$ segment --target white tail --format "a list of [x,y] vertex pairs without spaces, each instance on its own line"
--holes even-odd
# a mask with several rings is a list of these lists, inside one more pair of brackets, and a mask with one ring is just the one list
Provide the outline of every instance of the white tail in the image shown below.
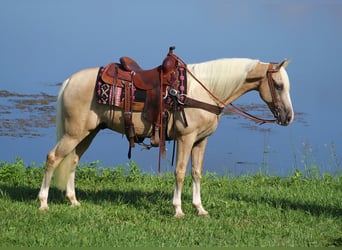
[[[56,169],[54,173],[54,177],[55,183],[58,189],[65,190],[70,174],[74,169],[74,165],[73,162],[75,155],[75,150],[72,150],[61,162]],[[61,89],[58,95],[57,102],[56,126],[56,132],[57,142],[63,137],[64,133],[64,125],[62,119],[62,103],[63,93],[65,88],[69,82],[69,78],[63,82]]]

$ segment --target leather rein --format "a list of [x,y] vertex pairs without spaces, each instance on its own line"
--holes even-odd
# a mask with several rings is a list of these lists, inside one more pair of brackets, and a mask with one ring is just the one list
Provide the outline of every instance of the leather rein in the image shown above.
[[[207,88],[188,68],[184,62],[184,61],[174,54],[170,54],[180,63],[183,64],[183,68],[185,64],[185,70],[203,87],[216,102],[223,106],[224,107],[218,107],[221,111],[225,106],[225,108],[234,113],[244,117],[253,121],[260,124],[269,123],[275,123],[278,121],[275,119],[270,120],[268,119],[259,118],[250,114],[235,106],[231,103],[227,104],[220,99]],[[279,102],[276,94],[272,76],[272,74],[277,72],[280,70],[278,69],[274,69],[275,63],[270,63],[266,74],[267,79],[272,99],[272,102],[275,108],[276,117],[277,117],[279,108]]]

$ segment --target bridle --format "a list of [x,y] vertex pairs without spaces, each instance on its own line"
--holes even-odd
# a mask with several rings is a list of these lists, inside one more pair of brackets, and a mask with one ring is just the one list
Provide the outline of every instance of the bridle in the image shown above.
[[[270,120],[268,119],[259,118],[250,114],[235,106],[231,103],[225,103],[214,94],[195,76],[188,68],[184,62],[184,61],[174,54],[170,52],[170,55],[174,57],[177,61],[179,63],[186,67],[185,68],[186,72],[190,74],[209,94],[216,102],[224,107],[228,110],[253,121],[260,124],[269,123],[277,123],[277,120],[275,119]],[[275,73],[279,72],[279,68],[275,68],[276,63],[270,63],[267,70],[266,75],[272,99],[272,101],[275,110],[274,113],[276,119],[279,115],[279,101],[277,97],[273,80],[272,75],[274,73]]]
[[276,67],[275,68],[276,63],[270,63],[266,74],[269,87],[272,99],[272,102],[274,106],[274,109],[275,117],[278,117],[279,115],[280,108],[279,101],[276,94],[274,83],[272,76],[273,73],[275,73],[279,72],[280,69]]

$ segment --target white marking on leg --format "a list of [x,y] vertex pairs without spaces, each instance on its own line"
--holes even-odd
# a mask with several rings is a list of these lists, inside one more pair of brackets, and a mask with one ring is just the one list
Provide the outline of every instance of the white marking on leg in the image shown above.
[[187,137],[189,138],[180,138],[177,142],[177,159],[175,173],[176,184],[175,187],[173,199],[173,205],[175,209],[175,217],[184,217],[185,215],[182,210],[181,205],[181,194],[185,177],[187,164],[189,159],[191,148],[192,147],[191,138]]
[[197,209],[198,213],[198,215],[202,215],[204,216],[208,215],[208,212],[203,208],[201,200],[201,191],[200,186],[202,175],[203,162],[204,154],[207,142],[207,138],[204,138],[203,140],[193,147],[191,154],[192,154],[192,170],[193,192],[193,198],[192,202],[193,206]]
[[208,215],[208,212],[203,208],[201,200],[200,183],[200,178],[193,178],[193,199],[192,203],[194,207],[198,210],[198,215],[202,215],[204,216]]
[[76,196],[74,181],[75,177],[75,172],[71,172],[67,183],[66,192],[66,197],[70,200],[71,204],[71,206],[80,206],[80,203],[77,201]]
[[49,208],[47,203],[48,199],[48,194],[52,176],[55,169],[59,162],[56,162],[55,157],[55,148],[49,152],[47,156],[46,165],[46,166],[42,183],[40,191],[38,195],[38,197],[40,201],[40,206],[39,210],[43,211]]
[[39,210],[42,211],[48,209],[48,205],[47,203],[49,188],[52,176],[52,171],[48,169],[46,169],[44,175],[40,191],[38,195],[38,197],[40,201],[40,206]]
[[173,201],[173,205],[175,209],[175,217],[180,218],[185,216],[185,215],[182,210],[181,205],[181,192],[182,188],[178,185],[176,183],[176,186],[174,192]]

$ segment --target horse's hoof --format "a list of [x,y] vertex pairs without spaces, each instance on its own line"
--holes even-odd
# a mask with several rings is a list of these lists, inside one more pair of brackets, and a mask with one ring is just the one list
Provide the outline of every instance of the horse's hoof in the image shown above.
[[39,211],[43,212],[44,211],[48,210],[50,208],[47,206],[40,206]]
[[175,214],[174,217],[177,218],[184,218],[185,216],[186,215],[182,212],[179,212]]
[[197,213],[199,214],[197,215],[205,217],[209,217],[209,213],[206,211],[202,211]]
[[193,205],[193,207],[195,207],[197,209],[199,217],[200,216],[208,216],[209,214],[203,207],[200,203],[199,205]]
[[81,203],[77,201],[75,203],[74,201],[71,205],[71,207],[77,207],[81,206]]

